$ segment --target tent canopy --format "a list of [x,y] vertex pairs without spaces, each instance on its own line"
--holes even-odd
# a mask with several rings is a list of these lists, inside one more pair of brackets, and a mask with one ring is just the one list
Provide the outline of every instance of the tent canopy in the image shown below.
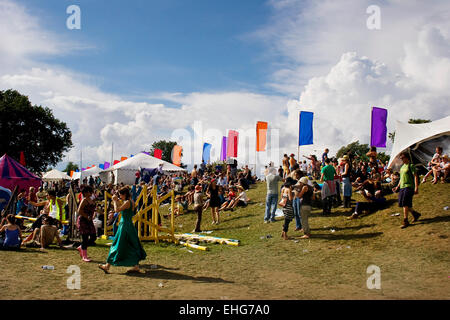
[[72,180],[74,180],[78,179],[83,180],[84,178],[88,178],[91,176],[94,178],[100,175],[98,174],[103,171],[102,169],[97,166],[94,166],[94,167],[84,170],[80,172],[74,172],[72,176]]
[[409,149],[413,157],[416,161],[425,165],[431,158],[434,153],[435,148],[439,146],[443,147],[445,153],[449,153],[450,143],[450,116],[429,123],[417,124],[411,124],[399,122],[396,123],[395,138],[388,167],[399,168],[402,163],[398,156],[403,152]]
[[105,182],[109,182],[110,178],[110,173],[113,172],[115,179],[114,183],[134,184],[135,180],[135,172],[143,168],[152,169],[158,168],[162,163],[162,168],[163,172],[183,172],[187,170],[160,159],[151,156],[144,153],[139,153],[139,154],[120,162],[106,170],[102,171],[100,174],[101,179]]
[[23,166],[12,158],[5,154],[0,158],[0,186],[1,186],[10,190],[14,190],[15,186],[18,186],[19,191],[24,190],[28,191],[29,187],[39,188],[41,184],[41,179],[29,171]]
[[47,181],[53,181],[70,180],[71,178],[71,177],[67,175],[67,174],[56,169],[52,169],[43,175],[42,180]]

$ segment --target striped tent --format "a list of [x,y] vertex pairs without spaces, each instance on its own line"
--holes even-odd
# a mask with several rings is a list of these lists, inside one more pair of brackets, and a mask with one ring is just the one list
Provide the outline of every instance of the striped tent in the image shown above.
[[24,190],[28,191],[29,187],[33,186],[37,189],[41,184],[41,179],[29,171],[23,166],[12,158],[5,154],[0,158],[0,186],[11,190],[15,190],[14,189],[17,184],[19,191]]

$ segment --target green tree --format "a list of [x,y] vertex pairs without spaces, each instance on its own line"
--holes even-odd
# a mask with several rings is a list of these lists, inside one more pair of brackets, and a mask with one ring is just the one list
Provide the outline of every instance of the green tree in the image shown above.
[[365,161],[369,160],[366,154],[370,149],[368,145],[369,144],[360,144],[358,139],[358,141],[354,142],[351,143],[346,146],[341,147],[336,154],[336,157],[339,158],[346,154],[350,151],[353,154],[359,156],[361,160]]
[[73,163],[74,162],[69,162],[66,166],[66,168],[62,171],[65,172],[69,175],[70,175],[70,172],[73,171],[79,170],[79,166],[78,165]]
[[171,155],[172,157],[172,153],[173,147],[178,144],[177,143],[171,141],[161,140],[153,143],[149,152],[151,154],[150,155],[154,156],[154,149],[158,149],[162,150],[162,160],[169,162],[172,162]]
[[64,152],[67,152],[72,147],[71,132],[65,123],[55,118],[52,112],[48,107],[36,106],[32,106],[27,96],[21,94],[15,90],[8,90],[4,91],[0,91],[0,154],[6,153],[16,159],[20,159],[20,152],[23,151],[25,155],[27,167],[35,172],[41,172],[51,165],[54,166],[62,160]]
[[[432,122],[431,120],[421,119],[414,119],[410,118],[408,121],[409,124],[417,124],[428,123]],[[394,143],[395,137],[395,131],[388,134],[389,139]]]

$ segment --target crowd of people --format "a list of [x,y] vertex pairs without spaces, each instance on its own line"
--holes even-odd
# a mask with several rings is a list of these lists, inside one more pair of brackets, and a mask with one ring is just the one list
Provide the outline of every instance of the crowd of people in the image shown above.
[[[131,185],[104,183],[99,178],[89,177],[81,181],[72,181],[43,186],[38,189],[21,190],[17,196],[15,215],[3,215],[0,227],[0,247],[17,249],[22,245],[39,247],[42,251],[55,241],[64,249],[62,237],[68,233],[66,215],[68,211],[69,187],[77,196],[77,228],[80,240],[78,248],[81,260],[91,262],[87,253],[88,247],[94,245],[97,238],[105,233],[104,225],[113,226],[114,241],[105,264],[98,267],[108,274],[111,265],[126,265],[134,267],[129,272],[139,271],[139,261],[145,258],[145,252],[140,244],[136,228],[131,219],[144,201],[140,195],[145,187],[149,190],[156,188],[158,200],[173,190],[175,195],[175,209],[167,215],[181,216],[190,210],[197,215],[192,232],[202,232],[202,215],[205,210],[210,210],[213,224],[221,224],[221,212],[247,206],[250,200],[246,191],[259,180],[247,165],[238,170],[236,164],[213,165],[203,163],[199,166],[195,165],[192,171],[172,174],[163,171],[161,166],[157,169],[137,171],[135,183]],[[267,191],[264,223],[275,222],[277,206],[282,209],[284,220],[281,237],[288,239],[289,223],[295,219],[295,231],[303,231],[303,239],[310,238],[309,216],[313,207],[321,207],[323,215],[331,215],[334,207],[352,208],[352,215],[347,219],[358,219],[363,213],[383,208],[388,194],[398,193],[399,206],[403,208],[403,228],[409,227],[409,214],[417,221],[421,214],[412,209],[413,196],[418,193],[419,178],[415,166],[411,164],[408,152],[400,155],[403,165],[398,172],[393,171],[377,158],[377,149],[372,147],[364,158],[349,152],[339,158],[329,157],[329,150],[325,149],[319,162],[316,155],[305,156],[306,160],[296,160],[294,154],[284,156],[278,169],[271,163],[264,172],[264,179],[267,185]],[[428,172],[421,182],[426,183],[427,177],[433,174],[433,183],[443,182],[448,178],[449,166],[448,155],[442,155],[442,148],[438,147],[428,166]],[[354,191],[360,193],[364,200],[351,204]],[[24,223],[27,219],[33,223],[25,229]],[[111,201],[105,201],[105,194],[112,195]],[[147,202],[152,201],[152,195],[149,191]],[[28,237],[23,237],[22,231],[29,232]],[[163,223],[160,215],[158,223]],[[169,203],[170,198],[162,202]],[[107,206],[105,216],[105,202]]]
[[[403,209],[403,221],[400,228],[405,228],[409,226],[409,214],[415,223],[422,215],[413,209],[413,196],[418,193],[419,179],[416,167],[412,165],[409,153],[405,152],[399,156],[403,163],[399,171],[394,171],[385,163],[379,160],[376,148],[372,146],[363,158],[350,152],[339,158],[332,158],[328,157],[329,149],[325,149],[320,162],[316,155],[304,156],[309,162],[295,159],[295,154],[284,154],[282,165],[276,170],[273,165],[266,167],[266,179],[267,187],[266,208],[264,218],[265,223],[274,222],[277,205],[281,207],[284,214],[284,223],[282,233],[283,239],[288,239],[287,234],[289,223],[295,219],[296,226],[295,231],[303,231],[304,235],[300,238],[310,238],[310,231],[308,219],[312,206],[321,207],[325,216],[331,214],[333,207],[351,208],[352,214],[348,219],[356,219],[364,213],[378,210],[386,204],[385,196],[389,194],[398,193],[398,205]],[[450,168],[447,155],[442,155],[443,147],[436,147],[436,153],[428,164],[427,172],[421,183],[425,183],[428,176],[433,175],[433,184],[437,183],[440,178],[441,184],[446,181]],[[352,197],[353,191],[363,195],[364,201],[358,201],[352,207]],[[281,193],[281,200],[278,204],[278,193]],[[278,182],[283,182],[280,191]]]

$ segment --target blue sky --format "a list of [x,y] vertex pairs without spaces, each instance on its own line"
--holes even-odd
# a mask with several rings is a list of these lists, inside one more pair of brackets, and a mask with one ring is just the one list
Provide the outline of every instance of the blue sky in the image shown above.
[[[43,18],[44,26],[53,32],[63,36],[64,40],[81,43],[91,49],[74,52],[64,56],[45,58],[41,61],[58,64],[77,71],[95,76],[95,82],[103,90],[131,97],[154,92],[184,92],[238,90],[249,90],[268,93],[273,91],[264,84],[271,69],[270,62],[263,52],[263,43],[251,36],[252,32],[267,24],[270,14],[270,7],[263,1],[246,0],[216,1],[209,0],[157,1],[136,0],[132,1],[43,1],[21,0],[27,9]],[[66,25],[66,8],[73,3],[81,8],[81,30],[67,30]]]
[[[68,161],[79,162],[80,149],[83,149],[83,163],[90,165],[110,161],[112,141],[116,159],[148,149],[152,143],[161,139],[176,141],[184,147],[184,163],[200,163],[201,148],[205,142],[213,144],[211,159],[220,156],[220,140],[230,129],[240,132],[238,161],[252,164],[255,152],[250,145],[254,139],[245,133],[254,133],[257,121],[268,121],[270,146],[259,163],[278,162],[284,153],[297,153],[299,111],[314,111],[314,144],[300,148],[301,155],[320,154],[326,146],[332,155],[341,147],[358,140],[362,143],[370,143],[370,115],[372,106],[388,108],[388,132],[394,131],[396,122],[416,118],[436,120],[447,116],[450,94],[450,2],[435,0],[385,1],[375,0],[270,0],[262,1],[240,0],[119,1],[81,0],[0,0],[0,90],[12,88],[28,96],[32,103],[50,107],[57,118],[67,123],[72,132],[73,149],[66,153],[61,165]],[[81,30],[66,29],[67,7],[74,4],[81,7]],[[379,9],[380,29],[369,29],[366,23],[372,15],[366,11],[374,4]],[[192,135],[196,121],[204,130],[202,134]],[[389,140],[386,150],[388,154],[391,146]]]

